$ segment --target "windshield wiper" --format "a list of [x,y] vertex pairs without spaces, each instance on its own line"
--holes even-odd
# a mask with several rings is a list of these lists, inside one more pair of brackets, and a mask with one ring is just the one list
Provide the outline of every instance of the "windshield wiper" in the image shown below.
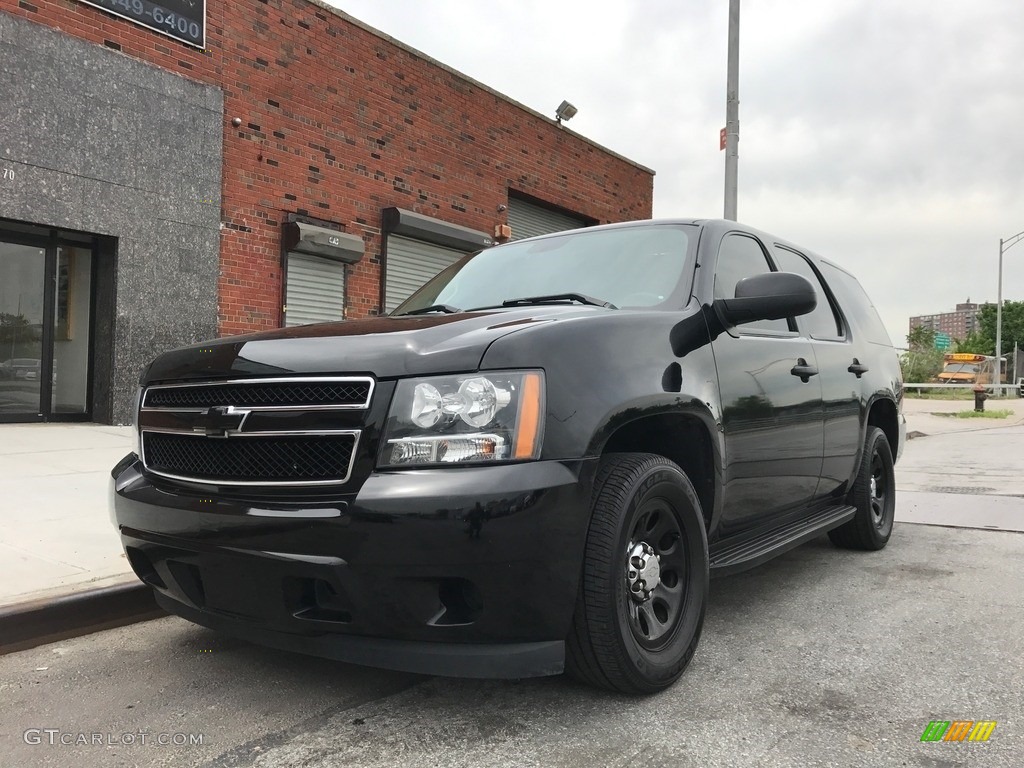
[[475,308],[471,311],[501,307],[513,307],[570,301],[593,306],[597,306],[612,309],[618,309],[615,305],[609,302],[579,293],[570,292],[557,294],[527,297],[505,300],[499,305]]
[[447,304],[436,304],[406,312],[402,315],[411,315],[426,314],[434,312],[439,312],[447,314],[457,313],[463,311],[458,308]]
[[502,306],[509,307],[527,305],[539,304],[562,301],[574,301],[582,304],[596,306],[613,309],[618,309],[612,303],[580,293],[570,292],[558,294],[528,297],[506,300],[502,302]]

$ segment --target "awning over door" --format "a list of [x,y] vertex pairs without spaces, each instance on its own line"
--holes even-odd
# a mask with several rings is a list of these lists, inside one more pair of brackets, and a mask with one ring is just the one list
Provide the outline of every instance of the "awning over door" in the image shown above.
[[493,242],[489,234],[396,207],[388,207],[382,212],[383,226],[386,236],[384,312],[389,313],[432,277],[463,256],[490,246]]

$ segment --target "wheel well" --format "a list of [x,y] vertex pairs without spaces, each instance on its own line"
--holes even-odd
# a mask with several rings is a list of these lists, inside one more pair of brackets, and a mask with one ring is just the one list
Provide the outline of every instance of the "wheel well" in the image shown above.
[[894,458],[898,455],[899,439],[898,417],[896,406],[890,399],[879,399],[873,403],[869,412],[867,422],[869,426],[875,426],[882,429],[889,443]]
[[715,497],[715,474],[711,438],[705,425],[698,418],[676,415],[658,415],[638,419],[619,428],[606,443],[602,453],[623,452],[640,452],[657,454],[675,463],[686,473],[694,487],[700,501],[706,526],[710,523]]

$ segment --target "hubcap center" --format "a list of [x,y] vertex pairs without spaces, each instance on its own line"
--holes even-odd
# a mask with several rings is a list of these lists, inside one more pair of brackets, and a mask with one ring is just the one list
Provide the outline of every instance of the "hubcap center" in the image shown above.
[[652,592],[661,584],[661,575],[660,558],[654,551],[653,547],[645,542],[640,542],[630,547],[627,561],[626,576],[627,585],[634,600],[641,603],[650,599]]

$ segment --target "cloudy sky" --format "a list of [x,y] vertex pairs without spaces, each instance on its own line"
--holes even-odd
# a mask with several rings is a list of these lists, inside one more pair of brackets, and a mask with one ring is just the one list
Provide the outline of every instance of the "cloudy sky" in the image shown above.
[[[1019,0],[741,0],[739,220],[810,248],[854,270],[874,299],[897,345],[904,344],[909,315],[952,310],[956,302],[996,300],[999,241],[1024,230],[1024,2]],[[654,216],[723,216],[724,153],[719,151],[719,129],[724,126],[728,0],[499,0],[495,2],[331,0],[349,14],[540,112],[551,114],[563,98],[580,109],[569,128],[655,170]],[[1004,299],[1024,299],[1024,242],[1005,254]]]

